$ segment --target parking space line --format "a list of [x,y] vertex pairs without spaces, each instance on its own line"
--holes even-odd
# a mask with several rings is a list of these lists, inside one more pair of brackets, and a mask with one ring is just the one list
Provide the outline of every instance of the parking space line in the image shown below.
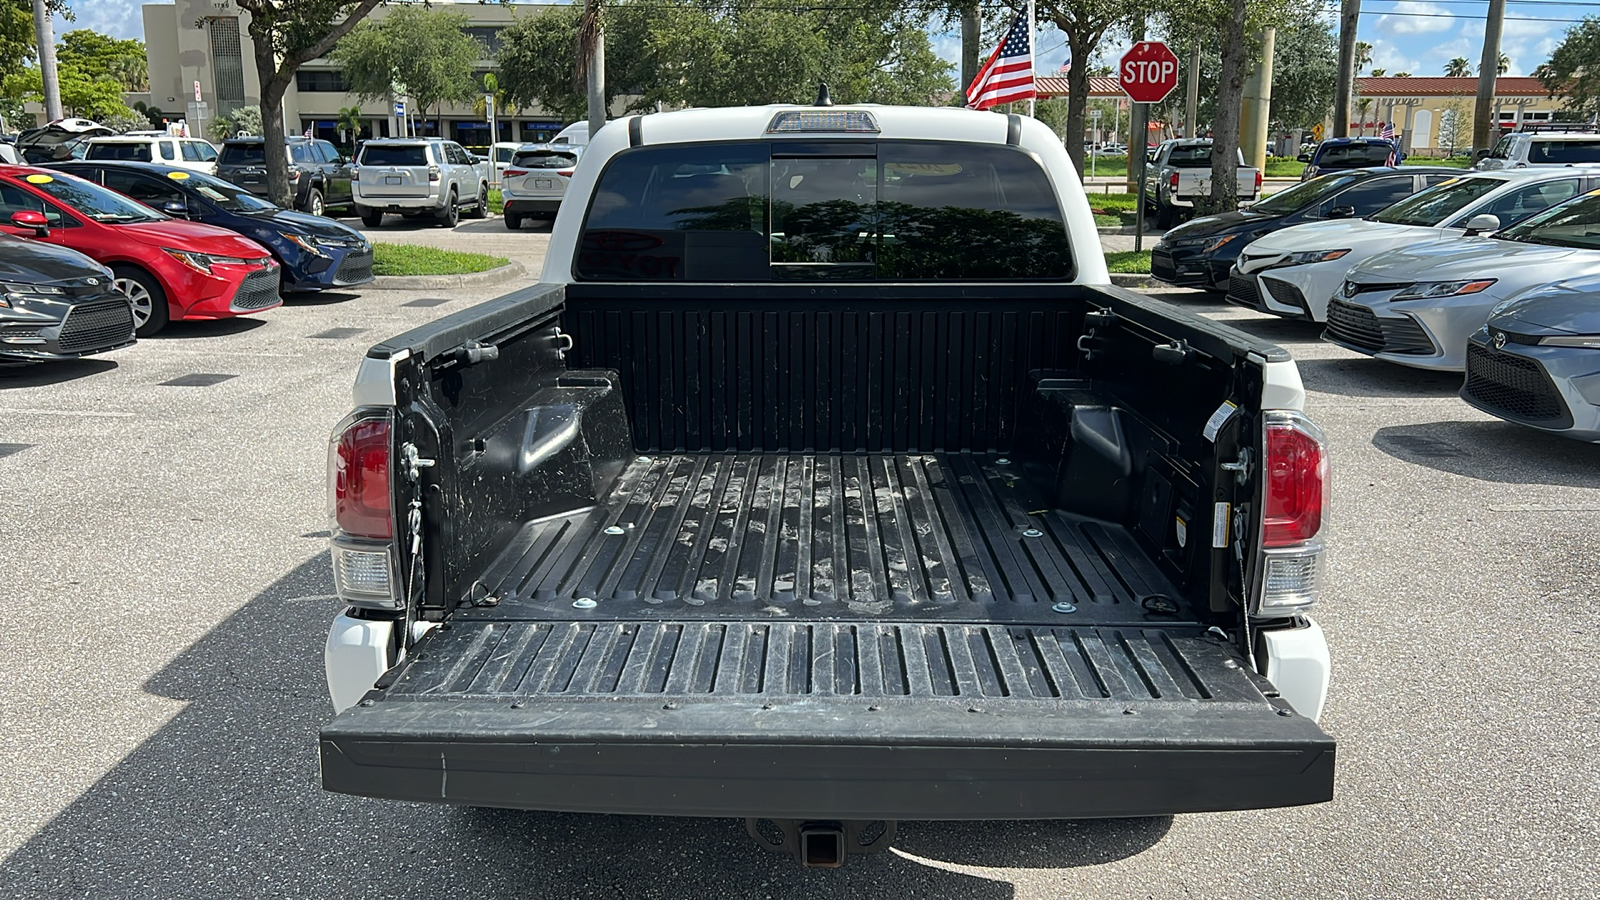
[[321,332],[307,336],[312,339],[340,339],[352,337],[366,332],[370,329],[350,327],[334,327]]
[[0,443],[0,458],[1,458],[19,453],[34,446],[33,444],[11,443]]
[[93,418],[131,418],[137,416],[137,413],[124,411],[98,411],[30,408],[0,408],[0,415],[32,415],[78,417]]

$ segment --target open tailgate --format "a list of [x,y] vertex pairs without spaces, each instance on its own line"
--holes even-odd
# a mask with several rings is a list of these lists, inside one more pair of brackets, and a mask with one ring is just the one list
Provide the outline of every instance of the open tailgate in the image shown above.
[[838,819],[1011,819],[1128,816],[1287,806],[1327,801],[1332,795],[1336,745],[1314,722],[1296,714],[1227,644],[1198,628],[1056,628],[1010,625],[736,621],[631,622],[467,621],[433,633],[361,703],[340,715],[321,732],[322,781],[328,790],[396,799],[573,812]]

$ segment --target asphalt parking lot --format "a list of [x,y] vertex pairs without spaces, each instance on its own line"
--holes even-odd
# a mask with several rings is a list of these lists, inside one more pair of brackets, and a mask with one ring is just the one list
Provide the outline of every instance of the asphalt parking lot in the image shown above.
[[[1335,652],[1335,681],[1323,725],[1341,741],[1337,800],[1314,808],[1112,821],[1027,823],[903,823],[893,851],[833,870],[807,870],[755,846],[736,821],[527,814],[387,803],[321,792],[314,735],[330,715],[320,660],[327,623],[336,611],[325,549],[325,438],[347,408],[355,365],[369,344],[517,285],[472,292],[361,291],[300,298],[254,319],[183,324],[106,358],[0,373],[0,605],[8,626],[0,634],[0,754],[11,770],[0,784],[0,897],[912,897],[1594,897],[1600,869],[1599,650],[1592,604],[1600,592],[1600,448],[1542,435],[1480,415],[1455,398],[1459,378],[1400,369],[1317,342],[1318,329],[1223,307],[1201,294],[1175,290],[1158,296],[1283,344],[1300,359],[1312,414],[1334,445],[1335,534],[1321,619]],[[545,234],[510,234],[494,220],[464,223],[456,234],[394,223],[379,236],[515,255],[535,274]]]

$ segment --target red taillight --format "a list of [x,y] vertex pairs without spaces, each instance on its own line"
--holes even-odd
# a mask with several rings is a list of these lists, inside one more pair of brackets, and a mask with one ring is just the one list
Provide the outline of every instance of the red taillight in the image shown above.
[[435,183],[440,181],[440,171],[438,166],[434,165],[430,165],[428,169],[428,179],[430,183]]
[[560,169],[556,170],[556,174],[568,177],[571,177],[575,171],[575,168],[568,168],[564,169]]
[[513,168],[507,168],[502,172],[502,177],[508,177],[523,176],[529,174],[529,170]]
[[1169,181],[1169,185],[1171,189],[1175,191],[1179,186],[1180,177],[1178,173],[1175,172],[1171,174]]
[[1279,548],[1303,544],[1314,538],[1322,527],[1328,484],[1328,462],[1325,448],[1313,424],[1298,415],[1269,419],[1265,431],[1266,458],[1265,465],[1263,547]]
[[350,536],[387,540],[393,536],[393,519],[389,478],[391,449],[391,426],[388,413],[365,414],[358,414],[345,421],[333,438],[330,456],[330,490],[334,523],[338,530]]
[[1263,178],[1262,173],[1258,168],[1255,173],[1254,181],[1256,190],[1259,191],[1263,183]]
[[350,170],[351,175],[351,179],[354,183],[359,181],[359,167],[352,166]]

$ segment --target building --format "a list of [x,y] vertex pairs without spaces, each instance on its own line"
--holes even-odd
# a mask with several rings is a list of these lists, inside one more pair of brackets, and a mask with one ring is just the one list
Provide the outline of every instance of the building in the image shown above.
[[[1471,147],[1471,118],[1474,110],[1478,77],[1363,77],[1356,79],[1356,99],[1352,108],[1359,120],[1350,122],[1350,134],[1377,134],[1383,123],[1393,123],[1404,149],[1413,154],[1443,156],[1450,148],[1440,135],[1446,112],[1457,108],[1465,117],[1464,136],[1455,142],[1456,151]],[[1534,124],[1554,121],[1564,102],[1561,97],[1552,97],[1539,79],[1526,76],[1501,76],[1495,80],[1494,114],[1500,130],[1512,130],[1526,123]]]
[[[162,110],[170,120],[186,119],[192,131],[205,134],[205,122],[245,106],[259,105],[259,84],[248,26],[249,16],[231,0],[178,0],[173,4],[149,4],[142,7],[150,86],[148,103]],[[284,97],[285,131],[291,135],[311,131],[315,136],[341,143],[335,122],[341,109],[357,105],[362,110],[362,138],[403,134],[439,135],[441,118],[443,136],[474,148],[491,143],[490,124],[470,107],[445,106],[436,117],[434,110],[421,111],[396,103],[404,98],[363,102],[346,90],[341,70],[324,58],[303,65]],[[434,0],[432,5],[465,13],[472,23],[466,30],[486,46],[491,56],[497,48],[500,29],[523,17],[539,15],[544,6]],[[567,123],[536,108],[497,117],[495,141],[547,141]],[[380,20],[391,7],[379,5],[369,17]],[[479,72],[488,72],[494,64],[488,57],[480,62]]]

